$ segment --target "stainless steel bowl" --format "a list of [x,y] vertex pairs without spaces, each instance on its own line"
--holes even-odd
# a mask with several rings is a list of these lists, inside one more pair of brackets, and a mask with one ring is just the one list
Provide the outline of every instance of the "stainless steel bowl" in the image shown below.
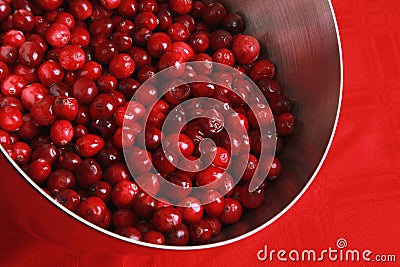
[[297,127],[294,135],[287,140],[284,150],[280,156],[284,167],[283,175],[270,186],[266,193],[266,200],[263,207],[249,213],[238,223],[224,229],[222,233],[216,237],[212,245],[182,248],[163,246],[156,246],[128,240],[89,224],[62,207],[48,196],[27,177],[23,175],[20,169],[14,164],[10,162],[8,157],[0,153],[0,167],[3,175],[0,188],[0,209],[3,221],[28,233],[69,248],[95,252],[118,254],[151,252],[155,248],[180,249],[184,250],[222,245],[242,238],[263,228],[276,219],[295,202],[308,187],[325,157],[334,133],[341,99],[342,72],[340,44],[332,7],[328,0],[252,0],[246,1],[222,0],[230,10],[241,13],[246,19],[247,33],[254,35],[259,39],[272,62],[276,63],[277,71],[276,78],[280,83],[284,91],[293,101],[293,111],[297,118]]

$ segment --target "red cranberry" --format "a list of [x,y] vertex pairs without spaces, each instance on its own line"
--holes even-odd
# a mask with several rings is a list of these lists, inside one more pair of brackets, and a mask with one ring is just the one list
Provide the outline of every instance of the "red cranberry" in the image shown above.
[[126,0],[122,1],[118,8],[118,11],[121,16],[127,19],[134,19],[138,11],[138,4],[136,0]]
[[16,61],[18,57],[18,52],[17,48],[14,47],[9,45],[2,45],[0,48],[0,60],[7,64],[14,64]]
[[199,33],[194,33],[189,39],[189,43],[193,49],[196,53],[201,53],[207,51],[208,47],[209,49],[210,41],[208,35],[202,32],[197,32]]
[[83,136],[76,141],[76,149],[77,153],[83,157],[92,157],[96,155],[104,146],[104,140],[100,137],[96,135],[92,134],[88,134]]
[[80,78],[74,83],[73,88],[73,95],[78,101],[78,103],[84,104],[88,104],[96,97],[98,93],[98,89],[94,81],[90,79],[86,78]]
[[59,168],[66,169],[72,171],[73,171],[81,164],[82,160],[78,155],[72,152],[67,151],[60,155],[60,157],[58,159],[57,167]]
[[208,242],[212,238],[213,234],[212,228],[208,222],[204,220],[201,220],[201,221],[191,224],[189,228],[189,232],[190,240],[195,243],[198,244],[202,244]]
[[154,152],[152,156],[154,168],[161,173],[172,173],[176,168],[178,158],[172,153],[167,154],[169,155],[165,155],[162,149],[159,149]]
[[1,1],[0,4],[0,22],[4,21],[8,16],[9,18],[10,12],[11,14],[11,9],[9,3],[6,1]]
[[78,20],[84,20],[88,18],[89,18],[92,13],[93,7],[91,3],[87,0],[73,0],[69,2],[69,10],[72,15]]
[[189,224],[199,221],[200,221],[203,216],[203,207],[198,199],[197,199],[193,197],[187,197],[180,202],[178,208],[177,206],[177,210],[181,213],[183,222]]
[[205,7],[205,4],[203,2],[199,1],[193,1],[193,5],[192,10],[190,14],[194,19],[196,21],[202,20],[201,19],[201,18],[203,11]]
[[156,31],[159,31],[166,32],[169,27],[172,23],[172,17],[171,13],[167,10],[158,10],[160,11],[155,14],[156,15],[159,21],[159,23],[156,29]]
[[[106,168],[110,167],[115,164],[118,163],[122,162],[122,156],[120,151],[114,147],[110,146],[108,147],[106,146],[97,154],[96,159],[101,166],[105,169],[105,173],[104,174],[103,179],[105,179],[107,171]],[[125,168],[128,174],[129,172],[124,164],[120,164],[125,167]],[[115,183],[112,184],[115,185]]]
[[21,95],[22,90],[27,86],[27,82],[25,78],[23,76],[14,74],[9,74],[9,75],[5,77],[1,84],[1,92],[3,96],[11,96],[20,97]]
[[44,143],[39,146],[37,146],[34,151],[32,155],[32,160],[36,160],[42,158],[48,162],[53,166],[56,162],[58,159],[60,155],[60,153],[56,146],[50,143]]
[[103,180],[108,182],[113,186],[123,181],[127,181],[131,179],[130,173],[125,164],[119,163],[118,162],[114,164],[105,169],[103,176]]
[[188,29],[183,25],[179,23],[173,23],[168,27],[167,32],[169,36],[173,42],[178,41],[186,41],[189,39],[190,35],[190,33]]
[[75,119],[78,113],[78,103],[76,99],[76,98],[65,96],[59,96],[55,99],[53,107],[54,114],[58,119],[72,121]]
[[163,53],[168,50],[168,49],[171,44],[171,40],[169,36],[167,34],[159,32],[154,34],[149,37],[147,44],[147,50],[151,56],[152,56],[156,58],[160,58]]
[[52,125],[50,129],[50,136],[53,142],[58,146],[64,146],[71,142],[73,138],[73,136],[74,130],[72,125],[69,121],[65,120],[57,120]]
[[75,178],[74,174],[70,171],[65,169],[57,169],[50,174],[47,180],[47,189],[54,195],[55,195],[62,191],[66,189],[73,189],[75,185]]
[[31,12],[26,9],[19,9],[15,11],[14,12],[12,20],[13,26],[18,30],[20,30],[26,32],[30,32],[34,29],[35,25],[35,21],[34,16]]
[[146,173],[148,174],[142,174],[136,177],[135,180],[140,186],[142,190],[153,196],[157,194],[160,188],[160,183],[162,178],[159,175],[151,173]]
[[28,168],[28,172],[31,179],[35,182],[39,184],[40,184],[44,183],[47,179],[51,172],[51,165],[45,160],[41,158],[38,159],[31,162]]
[[19,129],[22,126],[23,122],[23,118],[22,114],[17,108],[10,106],[5,106],[0,108],[0,126],[3,130],[8,131],[15,131]]
[[138,218],[131,208],[122,208],[114,211],[112,217],[112,221],[115,228],[123,228],[135,225],[138,221]]
[[112,200],[114,205],[119,208],[126,208],[131,206],[133,200],[139,192],[139,189],[137,185],[133,182],[126,180],[124,180],[115,185],[115,186],[112,192]]
[[173,228],[170,232],[166,233],[165,238],[165,243],[169,245],[179,246],[183,246],[188,244],[189,240],[189,231],[186,225],[182,223],[177,226],[178,227]]
[[292,114],[288,113],[282,113],[278,118],[276,121],[276,126],[278,134],[282,136],[287,136],[292,134],[294,130],[295,124],[295,118]]
[[6,131],[2,130],[0,130],[0,144],[9,144],[11,143],[10,136]]
[[52,46],[57,48],[66,46],[69,43],[70,39],[70,32],[67,26],[63,24],[59,23],[54,23],[50,25],[51,26],[47,29],[45,37],[48,43]]
[[213,56],[213,60],[217,63],[223,64],[228,66],[233,67],[235,64],[235,57],[232,51],[226,48],[222,48],[216,51],[215,52]]
[[143,235],[143,241],[149,243],[160,245],[164,245],[165,241],[165,238],[163,234],[157,231],[150,231]]
[[291,103],[288,97],[283,95],[276,95],[272,97],[269,102],[271,110],[275,115],[279,115],[283,113],[289,113],[291,109]]
[[149,172],[153,166],[151,161],[151,157],[149,153],[146,150],[135,147],[131,148],[130,151],[129,155],[130,155],[129,159],[127,159],[129,163],[128,164],[132,172],[137,175]]
[[151,12],[142,12],[138,14],[137,14],[134,20],[134,24],[137,26],[141,26],[141,25],[145,26],[151,31],[155,30],[158,24],[159,24],[159,20],[156,16],[156,15]]
[[215,2],[208,5],[203,9],[202,18],[205,23],[210,26],[216,28],[221,24],[221,22],[227,14],[227,12],[225,8],[222,3],[216,2]]
[[70,71],[74,71],[82,68],[83,67],[86,60],[86,56],[84,51],[81,49],[79,45],[69,45],[61,49],[61,50],[59,54],[59,61],[62,67],[67,70]]
[[49,126],[53,124],[56,119],[56,116],[54,115],[53,106],[55,98],[54,96],[48,95],[47,95],[37,102],[32,106],[30,111],[33,119],[39,126]]
[[0,62],[0,82],[2,82],[6,76],[7,77],[9,75],[9,71],[10,71],[6,63],[5,63],[1,61]]
[[192,9],[193,5],[193,1],[191,0],[170,0],[169,3],[169,5],[171,9],[174,13],[182,15],[184,14],[188,14]]
[[25,42],[25,36],[23,33],[23,32],[16,30],[10,30],[4,34],[3,41],[3,45],[10,45],[15,47],[18,48]]
[[212,232],[212,234],[213,236],[218,235],[221,231],[222,225],[221,221],[217,218],[212,217],[208,217],[204,219],[210,225]]
[[109,70],[112,75],[113,75],[118,79],[129,78],[127,77],[131,76],[135,69],[135,63],[132,59],[128,54],[118,54],[113,57],[110,62]]
[[280,161],[277,157],[274,157],[273,161],[272,163],[268,174],[267,177],[269,180],[273,180],[277,179],[280,175],[282,171],[282,165]]
[[123,236],[136,241],[141,241],[142,239],[142,237],[139,231],[134,227],[127,227],[125,228],[120,228],[115,230],[116,233]]
[[239,199],[242,205],[247,208],[250,209],[254,209],[259,207],[264,203],[265,193],[264,189],[263,188],[259,188],[252,192],[249,192],[249,185],[246,185],[242,190]]
[[257,39],[251,36],[247,35],[239,35],[235,38],[234,38],[232,46],[232,50],[234,54],[237,61],[242,64],[250,64],[257,60],[259,56],[260,52],[260,45]]
[[232,35],[228,32],[223,30],[217,30],[213,32],[210,37],[210,47],[213,52],[214,52],[222,48],[225,48],[230,49],[232,45],[233,39]]
[[48,94],[48,92],[46,88],[41,84],[37,83],[33,83],[22,90],[21,97],[21,101],[24,107],[28,110],[30,110],[34,103],[44,98],[44,96]]
[[24,165],[30,162],[32,157],[32,150],[30,146],[26,143],[18,141],[14,143],[13,144],[13,153],[14,153],[16,158],[15,159],[16,163],[20,165]]
[[170,231],[174,228],[178,226],[182,221],[182,217],[178,210],[172,207],[164,207],[166,208],[161,208],[156,210],[153,215],[152,220],[153,223],[156,228],[161,232],[166,233]]
[[233,35],[235,35],[243,33],[245,28],[245,24],[244,20],[242,16],[236,13],[231,13],[233,14],[229,14],[222,20],[221,27],[232,34]]
[[70,29],[70,44],[73,45],[80,45],[81,47],[85,47],[89,46],[90,42],[90,35],[88,31],[85,27],[79,26],[75,26],[74,28]]
[[223,214],[219,217],[223,223],[228,224],[233,224],[240,220],[240,219],[242,215],[242,207],[240,203],[236,200],[232,198],[225,198],[225,208]]
[[262,79],[267,79],[272,80],[275,74],[275,65],[268,60],[264,59],[259,61],[253,66],[253,67],[250,72],[250,77],[253,81],[257,82]]
[[50,60],[45,62],[41,64],[38,70],[38,76],[42,84],[47,87],[53,84],[54,83],[60,82],[63,80],[64,76],[64,72],[60,64],[54,61]]
[[71,189],[68,189],[64,190],[55,195],[55,200],[62,205],[68,209],[74,212],[78,206],[80,202],[80,198],[77,192]]
[[106,208],[107,210],[105,203],[101,199],[97,197],[92,196],[86,198],[81,201],[76,210],[76,213],[81,217],[85,219],[94,224],[99,225],[104,220],[106,213]]
[[217,191],[213,190],[208,190],[202,197],[202,202],[205,203],[209,203],[203,206],[206,213],[210,216],[215,217],[219,217],[223,213],[225,206],[225,201],[221,194]]
[[169,174],[167,178],[169,182],[176,185],[180,187],[178,192],[178,190],[167,191],[167,195],[172,199],[181,199],[185,198],[191,193],[192,189],[192,182],[189,176],[183,173],[178,173],[174,172],[176,173]]
[[139,192],[136,196],[133,200],[133,201],[132,205],[135,212],[139,217],[144,219],[148,219],[152,218],[154,212],[157,208],[157,200],[152,197],[144,192]]
[[110,95],[104,94],[100,94],[91,102],[90,109],[90,115],[93,120],[99,119],[102,118],[110,118],[113,116],[115,108],[115,104],[113,99]]
[[82,161],[82,162],[75,170],[75,176],[77,184],[81,187],[86,188],[87,188],[96,182],[97,182],[101,179],[102,175],[102,170],[100,166],[95,160],[91,159],[86,159]]
[[188,28],[188,29],[191,34],[194,30],[195,22],[193,18],[189,15],[186,14],[186,15],[175,16],[173,19],[173,23],[180,23],[184,25],[184,26]]

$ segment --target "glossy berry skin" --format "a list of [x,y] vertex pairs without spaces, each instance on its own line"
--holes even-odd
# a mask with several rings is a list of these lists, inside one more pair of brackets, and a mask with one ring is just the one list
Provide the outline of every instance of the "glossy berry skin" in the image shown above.
[[142,240],[142,237],[140,232],[134,227],[127,227],[123,228],[120,228],[115,230],[115,234],[116,233],[123,236],[133,240],[140,241]]
[[152,197],[146,193],[144,192],[139,192],[133,200],[132,205],[135,212],[140,218],[144,219],[148,219],[152,218],[153,214],[157,208],[157,200]]
[[93,7],[91,3],[87,0],[71,0],[69,4],[69,12],[73,15],[76,20],[84,20],[88,18],[89,18],[92,13]]
[[113,56],[111,60],[109,65],[109,69],[110,73],[118,79],[129,78],[127,77],[131,76],[135,69],[135,63],[131,57],[127,54],[123,53],[124,54],[120,54]]
[[32,106],[30,111],[33,119],[39,126],[49,126],[53,124],[56,119],[56,118],[53,111],[53,105],[55,98],[54,96],[48,95],[42,99],[37,102]]
[[165,234],[165,243],[169,245],[179,246],[183,246],[188,244],[189,240],[189,231],[186,225],[182,223],[176,227],[174,228],[169,232]]
[[80,156],[73,152],[71,152],[67,151],[60,155],[57,162],[57,167],[59,168],[66,169],[72,171],[74,171],[82,162],[82,160]]
[[226,224],[233,224],[240,220],[240,219],[242,215],[242,205],[236,200],[232,198],[225,198],[225,207],[224,211],[220,217],[219,217],[222,222]]
[[76,142],[76,150],[79,155],[87,158],[95,156],[104,146],[105,144],[103,139],[97,135],[92,134],[88,134],[79,138]]
[[[210,216],[215,217],[219,217],[223,213],[225,206],[225,200],[219,192],[215,190],[208,190],[202,197],[202,203],[204,203],[204,207],[205,212]],[[207,204],[205,204],[205,203],[209,203]]]
[[130,181],[124,180],[115,185],[115,186],[112,192],[112,201],[115,206],[119,208],[126,208],[131,206],[133,200],[139,192],[140,191],[138,187],[135,183]]
[[143,26],[147,27],[150,31],[154,31],[158,25],[159,24],[159,20],[156,15],[151,12],[142,12],[138,14],[137,15],[134,20],[134,24],[137,26]]
[[147,231],[149,232],[145,233],[143,237],[143,241],[148,243],[160,245],[164,245],[165,243],[165,239],[164,235],[160,232],[152,230],[153,231]]
[[38,72],[38,76],[40,80],[41,83],[46,87],[47,87],[55,83],[60,82],[64,79],[64,71],[60,64],[54,61],[50,60],[42,63],[39,67]]
[[79,45],[69,45],[64,47],[60,50],[59,57],[59,61],[62,67],[66,70],[70,71],[74,71],[82,68],[83,67],[85,62],[86,62],[86,57],[85,53],[81,48]]
[[35,21],[34,16],[31,12],[26,9],[17,9],[19,10],[15,10],[12,19],[13,26],[17,29],[26,32],[30,32],[34,29],[35,25]]
[[289,113],[291,109],[291,103],[288,97],[284,95],[275,95],[269,100],[270,107],[272,111],[275,115],[279,115],[283,113]]
[[47,42],[52,46],[56,48],[60,48],[65,46],[69,43],[70,39],[70,32],[67,26],[63,24],[59,23],[52,23],[48,29],[47,29],[45,37]]
[[169,6],[174,13],[182,15],[187,14],[192,10],[193,5],[193,1],[191,0],[173,0],[169,1]]
[[55,98],[53,107],[54,115],[59,119],[70,121],[73,121],[76,117],[78,113],[78,102],[76,98],[65,96],[60,96],[56,98]]
[[178,226],[182,221],[182,217],[178,210],[176,208],[170,207],[163,207],[165,208],[160,208],[155,211],[152,218],[152,221],[154,225],[157,229],[158,230],[163,233],[166,233],[170,231],[174,228]]
[[44,183],[47,179],[51,172],[51,165],[45,160],[41,158],[31,162],[28,168],[28,172],[31,179],[37,183],[40,184]]
[[34,67],[40,64],[42,60],[44,55],[43,51],[41,47],[38,43],[28,41],[22,44],[19,49],[19,61],[23,64],[30,67]]
[[100,180],[102,176],[102,170],[100,166],[95,160],[91,159],[86,159],[82,161],[82,162],[75,170],[74,172],[77,184],[81,187],[83,188],[87,188],[89,187]]
[[231,13],[224,17],[224,18],[221,23],[221,27],[232,34],[233,35],[241,34],[244,32],[245,28],[245,24],[244,20],[242,16],[236,13]]
[[239,198],[240,203],[246,208],[251,209],[255,209],[259,207],[264,203],[265,193],[265,192],[263,188],[259,188],[252,192],[249,192],[249,185],[247,185],[242,188]]
[[21,112],[17,108],[10,106],[5,106],[1,108],[0,109],[0,128],[6,131],[16,131],[22,126],[23,122],[23,117]]
[[222,4],[218,2],[213,2],[215,3],[211,3],[204,8],[203,11],[202,15],[202,19],[207,25],[215,28],[218,27],[223,19],[227,14],[227,12],[225,8]]
[[149,37],[147,44],[147,50],[152,57],[157,58],[161,58],[162,54],[166,52],[171,44],[171,39],[167,34],[163,33],[159,32],[161,33],[155,33]]
[[31,83],[33,84],[27,86],[22,90],[21,95],[21,101],[25,109],[30,110],[34,103],[44,98],[44,96],[48,94],[48,91],[42,84],[38,83]]
[[106,209],[107,209],[105,204],[100,198],[92,196],[84,199],[81,201],[76,210],[77,215],[96,225],[100,225],[104,219],[106,215]]
[[131,208],[121,208],[123,209],[118,209],[113,212],[112,219],[113,226],[116,228],[122,228],[126,227],[133,226],[138,222],[138,218]]
[[276,180],[280,175],[282,171],[282,165],[280,160],[276,157],[274,157],[273,161],[270,168],[269,172],[267,176],[267,179],[272,180]]
[[180,213],[182,216],[182,221],[187,224],[190,224],[195,222],[200,221],[203,216],[203,206],[202,206],[200,201],[197,199],[193,197],[187,197],[180,202],[178,207],[177,208],[177,209]]
[[51,166],[54,166],[60,155],[60,153],[58,149],[54,144],[48,143],[47,142],[37,146],[33,152],[32,156],[32,160],[40,159],[41,158],[45,160],[50,163]]
[[63,169],[57,169],[50,174],[47,180],[47,189],[54,195],[66,189],[73,189],[75,185],[75,177],[73,173],[71,171]]
[[68,209],[74,212],[78,206],[80,202],[80,198],[79,194],[75,191],[71,189],[67,189],[65,190],[64,190],[55,195],[55,200],[62,205]]
[[235,57],[232,51],[226,48],[223,48],[216,50],[213,56],[213,60],[217,63],[223,64],[228,66],[233,67],[235,64]]
[[294,130],[295,126],[295,117],[290,113],[283,113],[277,118],[276,123],[276,128],[279,135],[284,136],[288,136],[292,134]]
[[193,49],[196,53],[201,53],[207,51],[208,47],[209,49],[210,41],[208,35],[202,32],[197,32],[199,33],[194,33],[189,39],[189,43]]
[[64,146],[71,142],[73,138],[74,133],[74,129],[72,125],[69,121],[65,120],[56,120],[50,129],[50,136],[53,142],[58,146]]
[[167,32],[172,42],[181,41],[186,41],[188,40],[190,36],[190,32],[189,31],[183,24],[177,23],[173,23],[168,27]]
[[218,218],[212,217],[207,217],[204,219],[210,226],[212,231],[212,235],[214,236],[219,234],[220,233],[222,228],[222,224],[220,220]]
[[241,64],[250,64],[256,61],[260,54],[260,45],[257,39],[251,36],[247,35],[239,35],[234,38],[232,46],[233,55],[234,54],[237,61]]
[[3,96],[9,96],[20,97],[21,95],[22,90],[28,85],[26,80],[23,76],[15,74],[9,74],[9,75],[5,77],[1,84],[1,92]]
[[83,104],[88,104],[96,97],[98,93],[98,89],[95,83],[92,79],[86,78],[80,78],[74,83],[72,92],[73,96],[77,99],[78,103]]
[[212,229],[210,225],[207,221],[203,220],[199,221],[192,224],[191,224],[189,228],[189,232],[190,240],[196,244],[202,244],[208,242],[212,238],[213,234]]

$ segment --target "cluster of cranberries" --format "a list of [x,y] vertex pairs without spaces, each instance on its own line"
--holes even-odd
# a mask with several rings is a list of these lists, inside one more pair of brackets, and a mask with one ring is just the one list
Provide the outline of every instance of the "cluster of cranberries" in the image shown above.
[[[229,13],[220,2],[205,4],[200,1],[184,0],[0,0],[0,80],[1,84],[0,105],[0,143],[14,161],[39,185],[65,207],[94,224],[129,238],[157,244],[181,245],[205,243],[220,232],[223,225],[236,223],[241,218],[243,209],[255,209],[263,203],[267,181],[276,179],[281,174],[281,163],[276,157],[263,185],[250,194],[247,177],[252,177],[257,166],[261,143],[259,126],[255,120],[258,115],[250,112],[246,104],[228,91],[201,84],[191,85],[187,91],[178,90],[169,92],[149,111],[146,106],[154,94],[154,88],[149,87],[140,95],[131,100],[140,85],[159,71],[176,64],[192,61],[208,61],[228,65],[248,75],[258,85],[273,110],[278,135],[277,152],[282,148],[282,138],[293,133],[295,117],[290,113],[291,103],[282,93],[279,84],[273,80],[275,67],[268,59],[259,59],[260,45],[254,37],[243,34],[246,25],[239,14]],[[134,181],[124,161],[122,149],[129,144],[123,140],[122,130],[128,104],[135,105],[136,130],[132,136],[123,138],[131,141],[130,146],[135,146],[135,135],[145,134],[146,148],[135,147],[131,152],[139,169],[145,170],[150,163],[141,160],[146,152],[151,155],[152,163],[167,180],[186,188],[206,184],[228,166],[230,157],[240,152],[231,151],[231,146],[245,145],[240,138],[233,140],[214,136],[216,156],[211,166],[198,173],[189,173],[175,169],[160,147],[161,127],[165,118],[174,107],[186,99],[205,94],[223,102],[239,114],[239,124],[247,128],[251,154],[242,158],[248,162],[243,179],[224,197],[216,190],[209,190],[200,201],[189,194],[182,196],[183,206],[172,206],[168,200],[156,200],[140,188]],[[207,136],[207,123],[191,122],[179,136],[179,148],[188,159],[198,159],[198,142]],[[138,178],[157,185],[157,176],[141,173]],[[141,119],[147,112],[151,113],[145,129]],[[229,87],[236,82],[227,75]],[[204,199],[212,203],[202,206]]]

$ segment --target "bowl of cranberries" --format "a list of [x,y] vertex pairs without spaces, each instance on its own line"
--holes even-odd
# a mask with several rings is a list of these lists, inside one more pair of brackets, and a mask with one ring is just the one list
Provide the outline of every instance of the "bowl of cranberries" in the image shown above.
[[342,74],[340,46],[333,10],[329,1],[307,0],[196,1],[192,0],[0,0],[0,164],[1,168],[0,207],[4,221],[34,235],[63,246],[99,252],[132,253],[132,248],[194,249],[218,246],[239,240],[264,228],[278,218],[302,195],[312,181],[325,157],[334,133],[340,105]]

